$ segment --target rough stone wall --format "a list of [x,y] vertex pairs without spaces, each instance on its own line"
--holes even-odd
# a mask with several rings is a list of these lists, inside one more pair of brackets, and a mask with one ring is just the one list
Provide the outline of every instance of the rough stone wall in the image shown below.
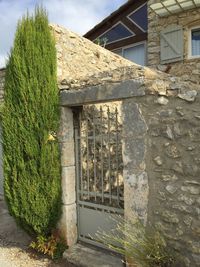
[[[200,26],[199,17],[200,19],[200,8],[193,9],[186,12],[181,12],[176,15],[172,15],[167,17],[160,17],[155,14],[150,8],[148,8],[148,66],[152,66],[164,71],[174,75],[179,76],[185,81],[191,81],[198,84],[200,83],[200,58],[192,59],[188,59],[188,52],[189,50],[188,46],[189,36],[189,29],[194,26]],[[175,63],[171,63],[164,65],[160,65],[160,33],[163,29],[172,24],[179,25],[183,26],[184,42],[184,57],[183,61],[180,61]],[[161,1],[155,0],[148,0],[148,7],[152,4]]]
[[83,37],[64,28],[57,25],[50,25],[50,29],[51,29],[56,41],[57,57],[57,72],[59,88],[62,89],[64,86],[65,90],[67,87],[72,88],[80,87],[80,82],[82,87],[87,86],[93,82],[94,83],[101,78],[102,82],[104,81],[110,80],[114,77],[110,77],[109,72],[115,69],[120,67],[131,66],[136,65],[130,61],[123,58],[107,50]]
[[[148,209],[148,221],[162,230],[172,248],[179,252],[182,256],[183,262],[180,266],[195,267],[200,266],[200,182],[199,178],[200,172],[200,112],[199,108],[200,102],[200,97],[199,95],[193,103],[178,99],[173,97],[160,102],[158,96],[147,96],[136,100],[147,125],[148,129],[145,147],[146,155],[146,171],[148,175],[149,192]],[[137,152],[142,150],[135,149],[135,162],[138,158],[138,169],[139,167],[141,153]],[[143,185],[144,197],[146,194],[145,185]],[[138,125],[136,116],[132,115],[136,121],[136,126]],[[142,179],[139,186],[142,186],[143,179]],[[131,109],[125,112],[131,112]],[[133,185],[133,192],[135,187]]]

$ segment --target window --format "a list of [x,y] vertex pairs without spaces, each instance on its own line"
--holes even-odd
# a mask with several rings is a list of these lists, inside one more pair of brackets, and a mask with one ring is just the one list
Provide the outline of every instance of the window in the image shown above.
[[200,28],[194,28],[196,29],[191,29],[191,45],[190,49],[191,49],[190,53],[192,57],[199,57],[200,55]]
[[132,20],[131,21],[141,28],[144,32],[146,32],[148,27],[147,12],[147,4],[144,4],[144,5],[140,7],[129,15],[128,17]]
[[126,47],[124,47],[120,49],[114,50],[113,52],[139,65],[144,66],[146,65],[146,48],[145,43],[139,43],[132,46]]
[[120,22],[114,26],[102,35],[98,37],[101,39],[105,39],[107,40],[106,42],[107,44],[110,43],[130,37],[135,35],[134,33],[130,31],[127,27]]

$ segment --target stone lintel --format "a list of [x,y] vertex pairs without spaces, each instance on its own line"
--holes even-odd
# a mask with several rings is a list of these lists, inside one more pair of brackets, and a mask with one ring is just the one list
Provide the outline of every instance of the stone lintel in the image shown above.
[[65,90],[61,91],[60,96],[61,107],[62,106],[80,106],[84,104],[90,104],[100,102],[116,101],[116,100],[134,97],[137,96],[144,96],[145,94],[145,89],[141,80],[127,80],[119,83],[110,83],[88,87],[80,90],[72,90],[74,91]]

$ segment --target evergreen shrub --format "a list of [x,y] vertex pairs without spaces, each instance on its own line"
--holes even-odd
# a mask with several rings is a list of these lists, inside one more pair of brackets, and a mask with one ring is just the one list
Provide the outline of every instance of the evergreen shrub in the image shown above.
[[13,47],[10,54],[6,68],[5,89],[5,100],[3,116],[3,137],[4,163],[4,190],[10,213],[15,217],[17,222],[27,231],[37,235],[50,233],[51,229],[55,227],[61,212],[61,195],[60,164],[58,142],[53,137],[58,128],[59,117],[58,94],[56,71],[56,56],[55,41],[51,34],[48,23],[48,17],[44,8],[36,7],[34,15],[26,14],[18,24]]

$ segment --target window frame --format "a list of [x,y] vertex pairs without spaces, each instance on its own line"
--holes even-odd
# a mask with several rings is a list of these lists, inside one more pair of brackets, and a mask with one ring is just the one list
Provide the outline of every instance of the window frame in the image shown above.
[[107,42],[106,44],[110,44],[120,41],[130,38],[134,36],[136,36],[136,34],[130,29],[120,20],[121,21],[119,21],[113,25],[105,31],[100,35],[99,34],[98,38],[102,38],[103,34],[104,35],[118,25],[121,24],[131,33],[132,33],[132,35],[127,37],[122,38],[111,42]]
[[[117,51],[121,49],[122,53],[122,57],[125,57],[123,56],[124,54],[124,50],[130,48],[141,45],[142,44],[144,44],[144,59],[145,63],[144,61],[145,65],[143,67],[147,66],[147,41],[142,41],[140,42],[134,43],[130,45],[125,46],[117,48],[117,49],[112,50],[112,51],[114,54],[116,50]],[[127,60],[129,60],[128,58]]]
[[200,25],[194,27],[192,27],[189,29],[188,40],[188,59],[198,59],[200,58],[200,54],[198,55],[192,55],[192,32],[193,30],[197,30],[199,29],[200,31]]
[[[142,31],[145,33],[148,32],[148,6],[146,1],[145,3],[140,6],[134,10],[129,14],[127,16],[128,19],[134,24]],[[141,8],[146,5],[147,5],[147,30],[145,30],[132,19],[131,19],[130,15],[131,16],[135,13]]]

